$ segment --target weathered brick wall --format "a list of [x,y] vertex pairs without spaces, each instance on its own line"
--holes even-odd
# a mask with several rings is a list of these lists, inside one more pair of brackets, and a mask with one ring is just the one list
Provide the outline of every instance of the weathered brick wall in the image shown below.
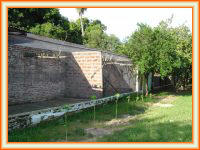
[[[102,89],[103,85],[102,81],[101,58],[101,53],[99,52],[88,51],[68,53],[64,52],[51,51],[38,49],[29,48],[15,45],[16,46],[9,46],[8,53],[9,57],[8,59],[9,63],[8,68],[8,85],[9,105],[14,104],[30,102],[41,101],[47,100],[59,97],[89,98],[91,96],[96,94],[97,98],[102,97]],[[61,55],[59,59],[57,55]]]
[[58,52],[37,49],[33,49],[19,46],[9,46],[8,51],[8,98],[9,104],[13,104],[45,100],[63,96],[65,93],[65,84],[64,79],[65,81],[66,63],[66,58],[57,58]]
[[103,86],[102,77],[102,67],[101,69],[102,64],[101,57],[101,52],[95,51],[84,51],[80,52],[72,52],[68,57],[68,62],[67,60],[68,67],[66,73],[66,97],[84,98],[88,98],[93,95],[94,95],[98,98],[102,97]]
[[136,81],[137,76],[136,71],[134,71],[130,61],[126,58],[125,58],[118,56],[114,56],[113,54],[109,54],[103,53],[102,57],[103,59],[103,92],[104,96],[109,96],[118,93],[135,92],[136,90]]
[[[85,98],[89,98],[94,95],[98,98],[114,94],[118,92],[119,93],[135,91],[135,73],[130,69],[131,61],[125,57],[118,56],[110,53],[97,51],[90,51],[85,48],[77,46],[63,44],[63,42],[58,44],[44,41],[40,41],[25,37],[13,35],[9,37],[9,46],[8,53],[9,57],[8,74],[8,90],[9,104],[13,104],[31,102],[48,100],[60,97]],[[109,63],[105,63],[104,58],[111,60]],[[53,49],[49,50],[54,45]]]

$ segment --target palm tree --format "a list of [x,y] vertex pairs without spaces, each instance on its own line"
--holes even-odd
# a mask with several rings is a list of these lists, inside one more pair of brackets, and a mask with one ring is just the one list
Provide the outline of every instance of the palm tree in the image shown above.
[[87,9],[88,8],[76,8],[77,11],[79,15],[81,26],[82,36],[84,36],[84,31],[82,19],[82,16]]

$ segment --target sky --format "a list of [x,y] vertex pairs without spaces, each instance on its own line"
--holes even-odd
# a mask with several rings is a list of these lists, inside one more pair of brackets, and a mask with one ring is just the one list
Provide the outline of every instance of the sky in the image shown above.
[[[84,17],[86,17],[92,20],[99,19],[105,26],[106,24],[107,28],[106,34],[113,34],[115,35],[122,41],[137,29],[137,23],[145,23],[153,27],[154,27],[158,25],[160,21],[165,20],[169,18],[173,15],[173,19],[172,26],[177,26],[182,24],[186,24],[192,31],[192,8],[88,8],[86,12],[84,13]],[[66,17],[71,21],[75,21],[79,18],[78,14],[75,8],[60,8],[59,10],[62,15]]]

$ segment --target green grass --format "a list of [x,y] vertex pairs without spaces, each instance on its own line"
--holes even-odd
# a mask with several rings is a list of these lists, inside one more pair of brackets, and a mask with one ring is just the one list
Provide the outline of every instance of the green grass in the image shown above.
[[[155,94],[151,97],[145,97],[143,101],[136,99],[136,95],[132,95],[129,104],[126,98],[120,99],[118,102],[118,118],[125,114],[136,115],[137,119],[131,122],[126,126],[118,126],[117,128],[123,127],[123,130],[114,132],[112,135],[102,137],[98,139],[98,141],[117,142],[135,142],[139,141],[144,142],[153,141],[157,142],[161,141],[166,142],[170,141],[181,142],[188,142],[192,140],[192,127],[191,123],[192,115],[192,99],[191,93],[185,93],[180,95],[176,95],[177,99],[173,103],[174,107],[166,108],[154,107],[150,106],[154,103],[159,101],[158,96],[165,97],[171,93],[165,92]],[[102,105],[96,107],[96,120],[94,125],[93,118],[93,108],[87,109],[80,112],[68,115],[67,120],[67,136],[68,141],[79,141],[87,139],[92,137],[92,135],[84,133],[86,128],[103,128],[105,127],[104,123],[111,120],[115,118],[115,101]],[[49,121],[45,121],[33,127],[22,129],[18,129],[8,134],[8,138],[9,142],[28,142],[65,141],[66,133],[66,128],[64,120],[64,117],[60,117],[60,118]]]
[[115,132],[114,134],[98,139],[98,141],[115,142],[191,142],[192,140],[192,98],[191,93],[182,93],[181,95],[177,95],[177,96],[176,100],[171,103],[175,106],[173,107],[169,107],[165,108],[161,107],[152,107],[145,113],[140,115],[139,119],[136,121],[132,122],[132,124],[127,128],[123,130]]

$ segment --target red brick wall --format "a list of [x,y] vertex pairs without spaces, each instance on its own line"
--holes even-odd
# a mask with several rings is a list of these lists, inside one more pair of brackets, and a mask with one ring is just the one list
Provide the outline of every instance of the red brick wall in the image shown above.
[[85,51],[81,52],[74,52],[70,54],[69,55],[67,59],[66,80],[66,91],[65,96],[68,97],[85,98],[89,98],[89,97],[94,95],[98,98],[102,97],[102,89],[103,85],[102,78],[102,70],[101,66],[102,62],[101,57],[101,52]]

